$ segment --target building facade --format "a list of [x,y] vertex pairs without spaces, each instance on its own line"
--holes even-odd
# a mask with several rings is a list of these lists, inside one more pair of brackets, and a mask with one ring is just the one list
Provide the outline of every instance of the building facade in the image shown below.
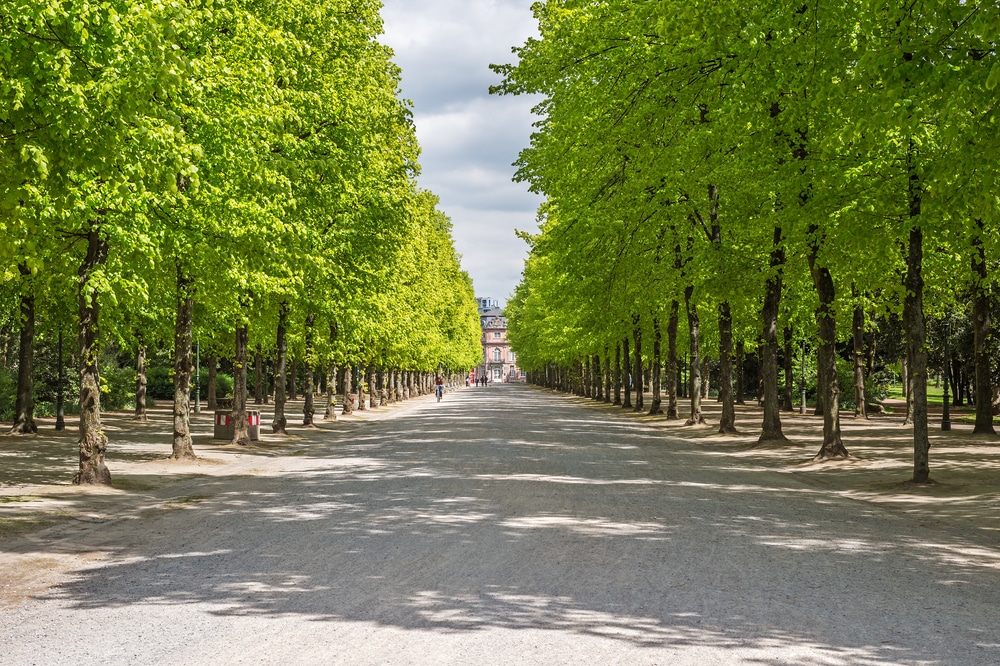
[[507,338],[507,321],[497,301],[489,298],[477,298],[482,334],[483,355],[481,364],[475,369],[475,378],[489,377],[490,382],[510,382],[525,381],[526,376],[517,365],[515,355]]

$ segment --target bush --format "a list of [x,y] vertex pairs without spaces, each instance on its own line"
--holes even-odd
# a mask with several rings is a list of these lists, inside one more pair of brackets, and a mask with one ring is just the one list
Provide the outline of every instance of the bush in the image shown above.
[[0,368],[0,421],[12,421],[15,415],[14,412],[16,402],[17,376],[16,370],[9,368]]
[[173,401],[173,368],[152,367],[147,369],[147,395],[152,399]]
[[[147,395],[154,399],[172,401],[174,394],[174,372],[172,368],[154,367],[147,369]],[[216,379],[216,389],[218,398],[233,396],[234,381],[233,376],[219,372]],[[208,392],[208,373],[203,369],[199,375],[200,396],[203,400],[207,399]]]
[[104,364],[99,372],[102,410],[119,410],[130,406],[134,406],[136,373],[132,368],[121,368],[114,364]]

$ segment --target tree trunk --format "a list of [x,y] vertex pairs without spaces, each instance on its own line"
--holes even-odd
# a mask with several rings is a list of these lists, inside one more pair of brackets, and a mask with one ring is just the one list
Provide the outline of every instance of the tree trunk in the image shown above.
[[644,392],[645,384],[643,376],[642,343],[642,333],[640,325],[640,315],[633,315],[633,338],[634,342],[633,355],[633,382],[635,390],[635,405],[633,411],[638,412],[644,411]]
[[666,416],[668,420],[679,420],[677,395],[678,379],[677,338],[679,323],[679,304],[677,300],[672,300],[667,332],[668,350],[666,367],[667,405],[667,412]]
[[733,392],[733,345],[731,308],[728,302],[722,302],[719,307],[720,357],[720,372],[719,393],[722,409],[719,430],[719,434],[737,434],[735,423],[735,408]]
[[353,413],[353,407],[352,402],[353,392],[352,369],[349,363],[344,368],[342,395],[343,396],[342,407],[342,414],[347,415]]
[[146,409],[147,383],[146,360],[146,346],[140,341],[136,348],[136,370],[135,397],[134,420],[144,423],[148,421]]
[[692,299],[694,286],[688,286],[685,290],[685,303],[688,321],[690,356],[689,392],[690,396],[690,415],[685,424],[687,426],[706,424],[702,411],[701,361],[699,340],[700,332],[700,320],[696,304]]
[[651,380],[652,384],[652,397],[649,415],[658,415],[663,414],[661,392],[661,385],[662,381],[661,372],[662,361],[661,356],[661,347],[662,337],[659,318],[654,318],[653,323],[653,343],[652,376]]
[[207,408],[210,412],[216,410],[218,405],[217,400],[217,379],[218,359],[216,355],[212,354],[207,358],[208,371],[207,394]]
[[357,399],[358,403],[357,408],[360,411],[367,411],[366,398],[366,394],[364,385],[365,379],[365,373],[362,365],[359,364],[358,368],[357,387]]
[[285,415],[286,395],[287,333],[286,329],[289,310],[287,303],[282,302],[279,307],[279,313],[276,337],[276,351],[274,377],[275,396],[274,405],[274,414],[272,422],[272,432],[276,434],[287,434],[287,419]]
[[623,397],[622,408],[627,409],[632,408],[631,390],[632,388],[632,366],[629,340],[627,335],[623,338],[622,351],[622,369]]
[[775,226],[770,261],[771,274],[766,283],[765,299],[762,310],[763,333],[762,363],[760,368],[761,388],[760,398],[763,402],[763,415],[762,432],[757,442],[782,441],[787,440],[782,431],[777,381],[778,377],[777,357],[778,343],[778,318],[782,288],[785,254],[782,244],[782,229]]
[[373,364],[368,367],[368,378],[369,389],[368,393],[370,406],[371,409],[375,409],[379,407],[379,401],[378,380],[376,367]]
[[602,372],[601,355],[594,354],[592,362],[592,366],[594,375],[594,393],[593,397],[595,401],[603,402],[604,400],[603,388],[604,382],[604,376]]
[[20,263],[18,267],[22,277],[22,287],[25,291],[20,298],[20,325],[17,386],[15,404],[15,418],[10,433],[20,435],[37,433],[37,426],[34,420],[34,390],[33,373],[35,314],[35,300],[29,280],[30,272],[26,265]]
[[335,364],[330,363],[327,368],[327,393],[326,391],[327,402],[324,414],[324,420],[333,421],[337,420],[336,410],[335,410],[338,394],[338,386],[337,382],[338,376],[338,369]]
[[241,446],[250,446],[247,409],[248,393],[247,381],[248,371],[248,327],[242,324],[236,328],[235,342],[234,381],[234,394],[232,416],[234,427],[234,433],[232,443]]
[[612,379],[611,362],[609,350],[609,346],[605,345],[604,350],[603,373],[604,390],[603,395],[603,403],[611,403],[612,399]]
[[819,332],[818,372],[822,377],[822,391],[817,401],[823,403],[823,414],[824,424],[822,445],[814,459],[820,460],[846,458],[850,455],[842,442],[839,415],[839,404],[840,388],[837,373],[835,301],[835,287],[829,270],[817,264],[820,240],[815,237],[818,232],[814,227],[813,238],[808,259],[813,282],[818,295],[820,304],[815,313]]
[[793,345],[793,329],[789,326],[784,327],[784,350],[783,355],[784,377],[784,388],[782,402],[782,409],[789,412],[794,411],[793,396],[795,392],[794,381],[794,373],[793,362],[794,358]]
[[183,459],[188,460],[195,459],[190,432],[190,408],[191,379],[194,370],[192,349],[194,300],[193,295],[193,281],[178,265],[177,270],[177,302],[175,332],[173,420],[172,459],[179,460]]
[[257,343],[255,352],[254,400],[254,404],[259,405],[264,404],[264,386],[263,357],[261,345]]
[[[904,301],[904,323],[908,355],[910,360],[909,375],[909,392],[912,397],[911,419],[913,424],[914,462],[912,482],[920,484],[930,483],[929,464],[929,442],[927,404],[927,360],[925,324],[923,308],[922,247],[922,230],[916,226],[910,229],[908,249],[906,281],[906,295]],[[909,190],[911,206],[911,218],[919,216],[921,203],[919,176],[913,172],[909,184]]]
[[288,379],[288,399],[293,401],[297,399],[298,395],[297,381],[299,368],[299,360],[293,357],[290,367],[290,373]]
[[305,384],[303,415],[303,426],[313,426],[315,413],[314,398],[315,385],[312,358],[314,345],[313,338],[313,328],[315,320],[315,314],[310,314],[306,317],[304,334],[305,350],[304,366]]
[[853,341],[854,385],[855,406],[854,417],[868,419],[867,410],[867,400],[865,392],[865,380],[864,325],[864,309],[858,305],[854,310],[852,325]]
[[621,347],[620,343],[616,343],[615,354],[614,377],[613,382],[615,386],[613,405],[622,405],[622,384],[621,361]]
[[993,391],[989,342],[992,334],[990,281],[988,276],[985,252],[983,244],[983,223],[981,219],[976,219],[978,232],[973,241],[973,254],[972,265],[974,276],[973,313],[976,415],[974,434],[997,434],[993,425],[993,410],[992,401]]
[[111,474],[105,463],[105,457],[108,440],[101,426],[100,401],[100,386],[98,370],[99,344],[99,293],[90,283],[91,273],[107,260],[108,246],[95,227],[91,226],[87,234],[88,244],[86,257],[79,270],[79,355],[78,359],[80,376],[79,407],[79,469],[73,481],[76,485],[111,485]]

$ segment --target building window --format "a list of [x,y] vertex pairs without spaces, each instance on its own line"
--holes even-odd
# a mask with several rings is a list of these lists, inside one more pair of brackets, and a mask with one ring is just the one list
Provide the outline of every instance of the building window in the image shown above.
[[494,332],[493,336],[496,340],[497,339],[501,338],[501,333],[499,332]]
[[494,352],[494,361],[498,362],[502,361],[502,354],[501,349],[495,347]]

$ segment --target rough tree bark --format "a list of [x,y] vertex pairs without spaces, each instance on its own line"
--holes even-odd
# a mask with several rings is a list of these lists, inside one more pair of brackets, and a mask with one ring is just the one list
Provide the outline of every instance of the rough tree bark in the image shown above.
[[349,363],[344,367],[342,394],[342,414],[348,415],[353,413],[353,407],[352,402],[353,392],[352,369]]
[[735,408],[733,392],[733,345],[731,308],[728,302],[722,302],[719,307],[720,357],[720,374],[719,393],[722,409],[719,430],[719,434],[737,434],[735,423]]
[[972,266],[975,280],[973,299],[973,312],[976,414],[974,434],[997,434],[993,425],[993,411],[992,398],[994,394],[992,383],[991,362],[988,343],[992,334],[990,282],[987,270],[985,251],[983,244],[983,220],[976,219],[977,233],[972,242],[973,248]]
[[287,434],[287,419],[285,415],[286,395],[287,332],[286,331],[289,308],[287,303],[282,302],[279,307],[279,312],[276,335],[276,347],[274,388],[275,386],[274,414],[272,422],[272,432],[276,434]]
[[672,300],[667,332],[668,348],[666,367],[667,411],[666,416],[668,420],[679,420],[677,393],[678,379],[677,336],[679,325],[679,301]]
[[611,363],[609,350],[609,346],[605,344],[604,351],[604,366],[603,374],[604,386],[603,403],[610,403],[612,400],[612,392],[611,388],[612,380]]
[[259,405],[264,404],[263,371],[263,357],[261,345],[257,343],[255,351],[254,364],[255,368],[254,383],[254,404]]
[[79,354],[78,359],[80,375],[79,456],[79,469],[73,480],[74,485],[111,485],[111,474],[105,463],[105,457],[108,440],[101,426],[100,401],[100,387],[98,371],[99,343],[99,293],[90,283],[91,273],[106,261],[108,254],[108,243],[101,237],[97,225],[92,225],[87,233],[87,252],[79,270]]
[[817,263],[818,254],[821,241],[818,237],[819,229],[811,228],[812,238],[808,259],[813,282],[818,295],[820,304],[815,313],[818,326],[819,349],[818,354],[818,373],[822,378],[822,391],[818,397],[818,401],[823,403],[823,414],[824,424],[822,446],[814,458],[818,460],[846,458],[850,455],[842,442],[839,415],[839,404],[840,388],[837,375],[836,358],[836,323],[834,306],[835,298],[835,289],[832,277],[828,269]]
[[15,403],[15,419],[9,434],[24,435],[37,433],[37,426],[34,420],[34,375],[33,370],[35,326],[35,300],[29,280],[32,273],[24,263],[18,265],[23,291],[20,297],[20,322],[17,385]]
[[234,394],[232,416],[234,427],[234,433],[232,443],[241,446],[250,446],[247,409],[248,393],[247,381],[248,371],[248,325],[242,324],[236,328],[235,343],[234,378]]
[[778,370],[777,361],[778,339],[778,317],[782,287],[785,256],[783,246],[782,228],[774,227],[772,249],[769,262],[771,271],[765,286],[766,290],[762,311],[763,329],[762,363],[760,368],[763,406],[762,432],[758,440],[759,443],[771,441],[786,441],[782,428],[778,398]]
[[867,408],[867,399],[865,391],[865,361],[864,338],[864,309],[858,305],[854,310],[852,324],[855,404],[854,418],[868,419]]
[[700,320],[697,305],[693,300],[693,286],[687,286],[685,290],[685,304],[688,322],[690,355],[689,372],[689,380],[690,414],[685,426],[702,425],[706,423],[702,412],[702,388],[700,346],[699,342],[700,332]]
[[136,347],[136,371],[135,394],[134,420],[143,423],[148,422],[146,407],[147,385],[148,387],[146,365],[146,348],[142,341],[142,336],[138,335],[139,341]]
[[635,403],[633,411],[638,412],[644,411],[644,391],[642,349],[642,333],[640,323],[640,315],[637,314],[633,316],[633,338],[634,342],[633,355],[633,382],[635,390]]
[[906,293],[904,301],[904,324],[909,362],[908,373],[908,388],[912,403],[910,414],[913,425],[914,462],[912,482],[920,484],[931,483],[929,471],[929,442],[926,387],[927,373],[926,333],[923,308],[922,247],[922,229],[916,225],[920,214],[922,201],[922,188],[920,178],[912,163],[913,149],[912,143],[907,155],[907,164],[910,175],[908,182],[911,226],[909,235],[906,276],[905,281]]
[[614,377],[613,382],[615,387],[613,405],[622,405],[622,396],[621,392],[622,388],[621,357],[621,347],[620,343],[616,343],[615,354]]
[[593,355],[592,367],[594,368],[595,379],[594,377],[594,400],[602,402],[604,401],[603,389],[604,377],[601,369],[602,367],[600,355]]
[[312,358],[314,343],[313,339],[315,318],[315,314],[310,314],[306,317],[304,338],[305,346],[304,372],[305,378],[304,404],[303,409],[303,426],[313,426],[315,410],[314,401],[314,395],[315,385]]
[[623,400],[621,406],[624,409],[632,408],[631,391],[631,376],[632,370],[630,348],[628,336],[623,337],[622,352],[622,372],[623,394]]
[[175,329],[173,419],[172,460],[195,459],[190,432],[190,404],[191,380],[194,369],[192,348],[193,310],[194,312],[193,281],[178,265],[177,270],[177,296]]
[[369,405],[370,409],[377,409],[379,406],[379,396],[377,380],[377,371],[375,365],[369,365],[368,370]]
[[736,346],[736,357],[735,378],[736,384],[735,399],[735,403],[741,405],[745,405],[745,371],[744,367],[745,361],[745,341],[739,340]]
[[338,392],[338,370],[337,365],[331,362],[327,367],[327,380],[326,405],[324,413],[324,420],[337,421],[336,407]]
[[207,358],[208,373],[207,388],[207,408],[210,412],[216,410],[218,406],[217,391],[218,357],[214,353]]

